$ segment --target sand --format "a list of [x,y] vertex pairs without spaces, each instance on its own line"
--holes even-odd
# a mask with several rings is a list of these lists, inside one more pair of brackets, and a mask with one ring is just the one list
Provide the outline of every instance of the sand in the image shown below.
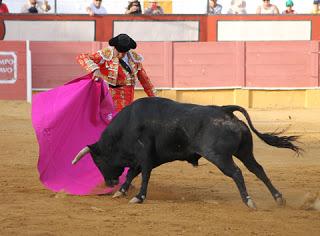
[[300,145],[306,150],[302,157],[296,157],[292,151],[271,147],[254,137],[254,151],[257,161],[262,165],[275,186],[282,192],[287,202],[286,207],[277,207],[271,195],[263,184],[241,164],[237,161],[243,172],[248,191],[258,208],[257,212],[250,210],[243,204],[233,181],[224,175],[213,165],[201,158],[199,168],[194,168],[189,164],[181,162],[170,163],[156,169],[152,172],[146,203],[137,205],[127,203],[137,193],[140,182],[140,176],[135,180],[128,196],[120,199],[113,199],[109,196],[73,196],[62,193],[55,193],[45,189],[39,181],[37,171],[38,145],[32,128],[30,116],[30,104],[18,101],[0,101],[0,188],[0,235],[169,235],[320,235],[320,118],[320,110],[293,110],[289,109],[277,110],[249,110],[254,125],[260,131],[274,131],[277,127],[284,128],[291,126],[286,133],[302,135]]

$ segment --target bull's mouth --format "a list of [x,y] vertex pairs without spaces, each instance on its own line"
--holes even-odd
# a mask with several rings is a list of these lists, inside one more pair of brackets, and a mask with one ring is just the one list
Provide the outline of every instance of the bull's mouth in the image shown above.
[[106,186],[110,187],[114,187],[114,186],[119,184],[119,180],[118,179],[114,179],[112,180],[107,180],[105,181],[106,185]]

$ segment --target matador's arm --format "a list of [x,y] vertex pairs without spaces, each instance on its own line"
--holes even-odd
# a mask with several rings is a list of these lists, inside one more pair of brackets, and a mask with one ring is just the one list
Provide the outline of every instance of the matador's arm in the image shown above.
[[141,69],[139,70],[137,75],[140,82],[144,89],[144,90],[149,97],[153,97],[156,96],[156,90],[151,82],[151,81],[143,67],[141,65]]

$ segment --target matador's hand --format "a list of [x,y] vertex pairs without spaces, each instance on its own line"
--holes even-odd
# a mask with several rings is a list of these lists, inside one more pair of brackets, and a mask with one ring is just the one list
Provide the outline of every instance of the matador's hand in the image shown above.
[[94,81],[99,81],[100,78],[102,78],[102,75],[99,69],[96,69],[93,74],[93,77]]
[[153,87],[152,92],[154,97],[157,97],[158,91],[154,88]]

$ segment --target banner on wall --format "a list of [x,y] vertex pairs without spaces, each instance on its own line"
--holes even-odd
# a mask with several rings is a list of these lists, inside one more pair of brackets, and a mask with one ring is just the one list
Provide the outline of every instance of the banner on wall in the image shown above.
[[6,41],[0,40],[0,100],[25,100],[27,97],[27,66],[26,68],[27,60],[27,50],[28,46],[26,41]]
[[17,57],[15,53],[13,52],[0,52],[0,84],[13,84],[16,82],[17,78]]

